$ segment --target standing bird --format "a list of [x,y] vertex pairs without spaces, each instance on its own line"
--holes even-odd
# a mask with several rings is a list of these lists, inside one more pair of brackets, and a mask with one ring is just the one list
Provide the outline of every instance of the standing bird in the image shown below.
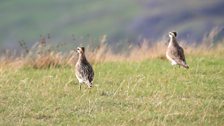
[[79,54],[78,60],[76,64],[75,71],[76,76],[80,84],[80,91],[81,89],[81,84],[83,83],[87,84],[87,85],[90,89],[93,86],[94,72],[92,67],[87,60],[85,56],[85,48],[83,47],[79,47],[77,48],[78,56]]
[[168,47],[166,51],[166,56],[169,61],[170,61],[172,65],[176,65],[183,66],[183,67],[188,69],[189,67],[186,62],[183,48],[180,46],[179,45],[177,42],[176,38],[177,34],[176,32],[169,32],[169,36],[170,38]]

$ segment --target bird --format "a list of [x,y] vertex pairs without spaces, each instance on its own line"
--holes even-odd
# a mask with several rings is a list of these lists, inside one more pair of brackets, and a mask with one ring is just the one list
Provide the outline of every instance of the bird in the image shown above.
[[169,32],[169,37],[170,37],[168,46],[166,51],[166,55],[167,59],[171,62],[172,65],[179,65],[179,67],[181,66],[187,69],[190,67],[187,65],[185,57],[183,48],[179,45],[176,39],[177,33],[178,32]]
[[86,58],[85,53],[85,48],[83,47],[77,47],[76,53],[77,51],[78,55],[78,59],[75,66],[75,74],[77,79],[78,79],[80,86],[80,91],[81,89],[81,84],[83,83],[87,84],[87,85],[90,89],[93,85],[94,73],[94,71],[92,67]]

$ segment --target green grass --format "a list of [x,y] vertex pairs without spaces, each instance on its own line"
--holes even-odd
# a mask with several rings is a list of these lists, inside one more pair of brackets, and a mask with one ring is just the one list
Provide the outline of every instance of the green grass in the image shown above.
[[188,70],[171,66],[168,61],[156,59],[139,62],[111,62],[94,65],[95,73],[95,88],[89,89],[83,84],[81,92],[74,74],[73,68],[68,67],[51,69],[39,69],[25,68],[14,70],[8,70],[0,71],[0,125],[92,125],[128,125],[190,125],[224,125],[224,119],[224,57],[203,57],[197,58],[192,56],[187,58],[191,69]]

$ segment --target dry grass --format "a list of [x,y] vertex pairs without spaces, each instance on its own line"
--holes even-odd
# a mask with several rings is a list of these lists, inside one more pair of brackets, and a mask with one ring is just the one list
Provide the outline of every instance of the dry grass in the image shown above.
[[[42,39],[37,43],[30,49],[22,42],[20,42],[21,47],[24,49],[24,53],[19,56],[15,56],[15,52],[7,50],[0,58],[0,69],[7,68],[6,66],[13,68],[30,67],[38,69],[47,68],[53,68],[63,66],[69,66],[73,65],[77,59],[77,55],[73,49],[69,52],[65,53],[54,48],[49,46],[44,38],[40,38]],[[86,46],[86,55],[89,61],[94,64],[99,63],[105,62],[126,61],[142,61],[148,59],[153,59],[157,58],[161,59],[165,59],[165,53],[167,45],[164,41],[155,42],[154,44],[149,44],[150,42],[146,40],[143,40],[142,45],[138,46],[129,45],[124,54],[123,52],[115,54],[107,44],[106,41],[106,36],[103,36],[100,41],[100,45],[96,49],[92,49]],[[209,44],[212,40],[208,38],[203,41],[200,45],[187,45],[182,42],[181,44],[185,50],[185,55],[199,56],[197,55],[204,56],[218,56],[224,54],[224,41],[220,42],[216,46]]]

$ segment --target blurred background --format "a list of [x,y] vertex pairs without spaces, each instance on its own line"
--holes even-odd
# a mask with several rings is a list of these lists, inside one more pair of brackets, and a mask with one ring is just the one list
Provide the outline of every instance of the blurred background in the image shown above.
[[106,35],[108,44],[112,46],[122,46],[122,43],[138,43],[146,39],[151,42],[155,42],[163,39],[167,39],[167,33],[170,31],[177,31],[179,39],[184,40],[188,43],[200,43],[207,37],[212,37],[212,42],[218,42],[222,40],[224,36],[224,0],[187,0],[183,1],[177,0],[108,0],[104,1],[96,0],[56,0],[52,1],[40,0],[36,1],[24,0],[0,0],[0,50],[9,49],[21,49],[19,45],[19,41],[25,42],[29,46],[31,46],[42,38],[45,37],[48,42],[55,43],[63,43],[67,44],[69,48],[80,45],[86,46],[88,45],[97,46],[101,37]]

